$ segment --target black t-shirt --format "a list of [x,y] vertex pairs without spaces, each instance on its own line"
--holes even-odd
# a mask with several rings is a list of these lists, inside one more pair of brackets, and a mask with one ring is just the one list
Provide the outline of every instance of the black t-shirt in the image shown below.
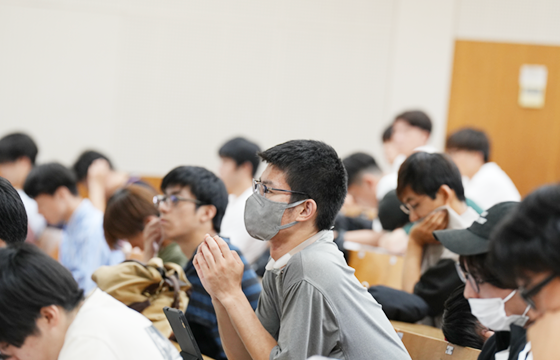
[[[504,350],[510,348],[509,353],[508,360],[515,360],[519,359],[520,354],[524,349],[527,343],[526,330],[522,327],[514,325],[511,325],[511,331],[501,331],[497,332],[485,342],[485,343],[477,360],[495,360],[495,354]],[[526,360],[526,354],[522,359],[522,360]]]

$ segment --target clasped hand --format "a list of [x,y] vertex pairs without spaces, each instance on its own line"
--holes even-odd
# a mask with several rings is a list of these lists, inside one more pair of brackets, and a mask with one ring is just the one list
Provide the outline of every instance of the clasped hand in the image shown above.
[[241,291],[241,284],[244,268],[244,264],[236,251],[230,250],[228,244],[217,235],[213,237],[206,235],[204,241],[199,245],[197,254],[194,258],[193,263],[198,274],[205,289],[212,297],[218,299],[221,303],[229,296],[234,296],[237,292]]

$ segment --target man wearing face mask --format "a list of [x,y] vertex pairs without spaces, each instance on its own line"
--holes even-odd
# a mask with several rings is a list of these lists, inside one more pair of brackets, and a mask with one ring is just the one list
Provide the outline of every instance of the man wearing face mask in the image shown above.
[[205,288],[211,296],[218,318],[220,333],[228,359],[279,359],[302,360],[317,355],[340,359],[411,359],[379,305],[356,278],[333,241],[332,225],[346,195],[346,173],[341,160],[333,148],[321,142],[309,140],[295,140],[278,145],[258,154],[268,165],[261,177],[254,185],[255,192],[247,201],[245,211],[245,225],[250,235],[255,238],[270,241],[271,258],[263,279],[263,288],[255,314],[241,292],[242,265],[236,253],[229,250],[226,243],[218,237],[206,236],[193,262]]
[[462,230],[442,230],[434,232],[434,236],[449,250],[460,255],[460,267],[458,271],[465,283],[464,297],[468,299],[473,314],[482,324],[495,332],[493,336],[489,338],[482,349],[479,359],[505,360],[510,359],[532,359],[531,346],[527,341],[525,328],[535,320],[537,315],[520,296],[515,283],[508,284],[498,279],[492,268],[487,265],[487,257],[490,243],[489,238],[491,233],[504,218],[518,206],[519,202],[503,202],[492,207],[482,214],[469,228]]

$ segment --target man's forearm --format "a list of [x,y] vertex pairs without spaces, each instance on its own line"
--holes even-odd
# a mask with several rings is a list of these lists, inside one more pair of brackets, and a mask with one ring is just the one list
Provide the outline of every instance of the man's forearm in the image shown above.
[[249,354],[237,332],[232,324],[229,316],[226,310],[223,306],[217,299],[213,299],[213,305],[217,317],[220,336],[222,343],[222,345],[228,359],[235,360],[251,360],[251,356]]
[[348,241],[372,246],[379,246],[379,240],[385,232],[379,232],[372,230],[366,229],[361,230],[357,230],[347,231],[344,235],[344,241]]
[[404,258],[403,273],[403,290],[410,293],[413,293],[415,284],[419,281],[421,274],[421,266],[423,251],[423,247],[411,238],[408,243],[407,251]]
[[241,290],[238,293],[234,294],[220,301],[229,316],[231,323],[248,352],[253,360],[269,360],[271,350],[278,344],[263,326],[257,317],[249,302]]

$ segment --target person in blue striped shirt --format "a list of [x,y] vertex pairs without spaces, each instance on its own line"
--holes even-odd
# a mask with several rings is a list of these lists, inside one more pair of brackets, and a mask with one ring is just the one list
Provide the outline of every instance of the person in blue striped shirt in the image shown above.
[[58,163],[48,163],[36,167],[30,172],[23,187],[26,194],[37,202],[39,213],[44,216],[48,223],[55,225],[63,224],[62,239],[59,248],[58,256],[61,264],[71,271],[74,278],[86,294],[95,288],[96,284],[90,277],[99,266],[117,264],[126,259],[120,250],[111,251],[104,237],[103,226],[103,213],[94,207],[88,199],[81,198],[78,193],[76,177],[70,170]]
[[[187,278],[192,285],[188,293],[190,299],[186,312],[186,316],[195,338],[202,353],[217,360],[227,359],[222,344],[219,334],[218,323],[211,297],[204,288],[192,262],[198,247],[204,240],[205,234],[216,235],[220,233],[221,222],[228,203],[228,194],[224,183],[214,174],[205,168],[192,166],[182,166],[174,169],[163,178],[160,190],[165,194],[154,197],[154,201],[160,212],[160,217],[152,219],[145,227],[144,233],[149,242],[157,243],[165,239],[169,239],[178,243],[185,255],[190,259],[185,268]],[[242,279],[242,289],[253,309],[257,308],[258,300],[262,289],[257,276],[239,250],[228,242],[229,248],[238,252],[244,264],[244,271]]]

